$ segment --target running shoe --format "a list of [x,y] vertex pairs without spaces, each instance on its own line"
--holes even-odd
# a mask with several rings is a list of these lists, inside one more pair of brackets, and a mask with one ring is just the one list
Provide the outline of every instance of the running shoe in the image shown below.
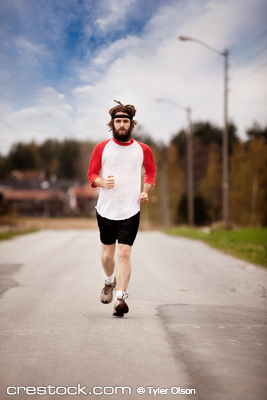
[[126,298],[128,298],[128,294],[126,293],[124,293],[123,298],[116,298],[116,300],[114,304],[114,309],[113,316],[117,316],[122,317],[124,316],[124,314],[128,313],[129,309],[129,308],[126,302],[125,301]]
[[116,288],[116,278],[114,278],[114,282],[113,283],[109,283],[105,281],[105,285],[101,292],[101,298],[100,298],[102,303],[107,304],[111,303],[113,299],[113,292]]

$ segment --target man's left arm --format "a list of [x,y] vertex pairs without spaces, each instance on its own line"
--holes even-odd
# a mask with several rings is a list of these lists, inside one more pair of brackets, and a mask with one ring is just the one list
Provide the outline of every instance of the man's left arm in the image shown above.
[[149,146],[143,144],[144,159],[143,164],[145,173],[144,184],[144,188],[141,194],[140,195],[140,202],[143,203],[148,203],[148,199],[149,193],[151,189],[155,184],[156,169],[154,161],[152,152]]
[[142,193],[141,191],[140,198],[140,203],[144,204],[147,203],[148,203],[148,196],[151,189],[153,185],[149,183],[144,183],[144,189]]

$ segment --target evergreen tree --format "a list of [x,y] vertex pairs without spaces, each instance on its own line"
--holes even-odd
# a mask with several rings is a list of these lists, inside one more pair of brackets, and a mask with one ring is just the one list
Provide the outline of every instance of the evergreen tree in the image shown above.
[[18,143],[13,145],[6,159],[6,164],[9,171],[11,171],[14,169],[24,170],[35,169],[39,169],[41,166],[38,148],[34,141],[30,143]]

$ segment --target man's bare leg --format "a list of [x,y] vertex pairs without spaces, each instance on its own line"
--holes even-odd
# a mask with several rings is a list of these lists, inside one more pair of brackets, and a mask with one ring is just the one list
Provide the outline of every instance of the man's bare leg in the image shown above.
[[119,243],[118,246],[118,267],[116,276],[117,284],[117,291],[120,290],[126,292],[129,282],[131,274],[131,246],[124,244]]
[[125,293],[127,289],[129,282],[131,274],[131,246],[124,244],[118,244],[118,267],[116,276],[117,280],[117,287],[116,300],[114,304],[114,310],[113,315],[116,316],[121,317],[129,311],[129,308],[125,301],[128,295]]
[[[101,258],[102,266],[104,270],[106,276],[105,285],[101,292],[101,294],[100,299],[102,303],[107,304],[111,303],[113,299],[113,290],[114,290],[116,286],[116,282],[114,276],[115,261],[114,257],[115,253],[116,245],[115,243],[112,245],[106,245],[102,244],[102,254]],[[113,281],[112,276],[112,274],[114,279]]]
[[111,276],[114,272],[115,264],[115,260],[114,256],[115,256],[116,243],[109,245],[102,244],[102,253],[101,260],[102,266],[107,277]]

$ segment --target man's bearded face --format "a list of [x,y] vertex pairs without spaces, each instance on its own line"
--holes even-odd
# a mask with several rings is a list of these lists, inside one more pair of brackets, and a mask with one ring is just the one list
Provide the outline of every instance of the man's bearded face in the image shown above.
[[114,125],[113,130],[113,135],[116,140],[122,142],[129,142],[131,138],[131,134],[133,129],[131,126],[131,122],[128,118],[124,118],[120,117],[119,118],[115,118],[113,122]]

